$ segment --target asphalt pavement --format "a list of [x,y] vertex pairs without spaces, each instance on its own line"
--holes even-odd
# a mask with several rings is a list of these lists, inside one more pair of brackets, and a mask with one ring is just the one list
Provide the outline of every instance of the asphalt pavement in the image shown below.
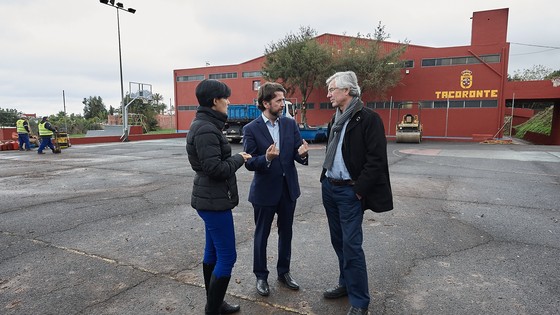
[[[184,138],[146,141],[72,146],[59,154],[12,151],[0,151],[0,314],[203,314],[205,299],[201,264],[204,240],[204,224],[189,204],[193,177],[186,155]],[[380,214],[366,211],[363,227],[371,298],[370,314],[560,314],[560,146],[507,145],[431,142],[419,144],[398,144],[390,142],[388,152],[395,210]],[[237,171],[241,202],[234,212],[238,258],[225,299],[241,305],[241,314],[317,314],[321,315],[346,314],[348,299],[328,300],[322,299],[322,291],[338,282],[337,262],[329,240],[327,223],[321,200],[319,176],[324,154],[324,144],[312,144],[309,166],[298,166],[302,195],[298,200],[295,219],[291,273],[302,289],[293,292],[277,283],[275,274],[277,235],[274,229],[269,240],[270,297],[261,297],[256,292],[252,266],[253,212],[247,198],[252,173],[243,168]],[[234,152],[242,151],[242,145],[233,145]]]

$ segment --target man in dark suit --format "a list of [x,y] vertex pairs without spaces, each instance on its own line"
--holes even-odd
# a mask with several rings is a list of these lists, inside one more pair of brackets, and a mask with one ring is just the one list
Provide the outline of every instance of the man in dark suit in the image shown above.
[[258,293],[263,296],[268,296],[270,292],[268,282],[267,255],[266,251],[268,239],[275,214],[277,215],[278,239],[278,249],[277,272],[279,281],[290,289],[298,290],[299,286],[290,273],[292,229],[294,215],[297,199],[300,195],[298,176],[294,161],[304,165],[308,165],[308,144],[302,139],[296,121],[283,115],[286,91],[279,83],[267,82],[260,87],[258,93],[258,106],[263,114],[244,127],[244,151],[253,156],[246,163],[246,168],[250,171],[254,171],[254,177],[250,188],[249,199],[254,208],[254,219],[256,225],[254,239],[254,258],[253,271],[257,277],[256,288]]
[[365,254],[362,247],[363,237],[362,227],[364,211],[369,209],[378,212],[393,210],[393,203],[387,156],[387,143],[383,124],[379,115],[364,105],[360,98],[361,92],[356,75],[353,71],[336,72],[327,81],[327,96],[335,109],[335,114],[329,126],[329,134],[325,159],[321,176],[323,204],[327,215],[332,246],[337,256],[339,265],[338,284],[324,292],[324,298],[331,299],[347,296],[351,307],[346,315],[367,315],[370,302]]

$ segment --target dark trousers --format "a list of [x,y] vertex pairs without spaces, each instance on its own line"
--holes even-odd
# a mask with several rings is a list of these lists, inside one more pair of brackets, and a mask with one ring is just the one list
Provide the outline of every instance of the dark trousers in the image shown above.
[[29,134],[27,133],[18,133],[18,138],[19,146],[20,150],[24,149],[24,143],[25,145],[25,149],[30,150],[30,145]]
[[291,252],[292,230],[296,201],[292,201],[288,191],[286,182],[284,181],[282,196],[277,206],[260,206],[253,203],[254,211],[254,218],[256,227],[254,237],[254,258],[253,271],[257,278],[267,280],[269,272],[267,268],[267,247],[268,239],[275,214],[277,214],[278,242],[277,274],[282,275],[290,271]]
[[203,263],[210,265],[215,265],[213,272],[217,278],[226,277],[230,276],[237,257],[233,218],[231,210],[221,211],[209,211],[197,210],[198,214],[205,221],[205,234],[206,240]]
[[51,136],[41,136],[41,141],[40,145],[38,149],[38,153],[40,153],[42,152],[44,148],[48,146],[50,149],[54,151],[55,148],[51,140]]
[[339,284],[347,288],[350,304],[355,307],[362,308],[368,308],[370,300],[367,271],[365,256],[362,248],[363,238],[362,221],[363,223],[363,212],[361,206],[361,202],[356,196],[352,186],[336,186],[331,184],[327,179],[322,180],[322,198],[324,207],[327,215],[332,246],[338,258],[339,266]]

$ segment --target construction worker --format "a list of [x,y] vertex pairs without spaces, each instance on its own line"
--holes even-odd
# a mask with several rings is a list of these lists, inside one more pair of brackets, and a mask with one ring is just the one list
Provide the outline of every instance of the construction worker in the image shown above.
[[24,151],[24,145],[25,143],[25,148],[26,152],[31,150],[30,146],[30,142],[29,138],[30,130],[27,116],[23,115],[22,114],[18,120],[17,120],[16,124],[18,136],[19,148],[20,151]]
[[52,151],[54,153],[61,153],[56,151],[51,139],[54,132],[57,132],[57,129],[52,126],[48,121],[48,117],[44,116],[41,121],[38,125],[39,130],[39,134],[41,138],[41,142],[39,147],[38,150],[38,154],[44,154],[43,149],[48,146]]

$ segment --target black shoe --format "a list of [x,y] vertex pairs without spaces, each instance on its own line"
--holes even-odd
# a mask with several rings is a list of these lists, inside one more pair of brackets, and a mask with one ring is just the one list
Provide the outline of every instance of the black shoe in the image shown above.
[[223,307],[223,303],[225,294],[230,280],[230,276],[217,278],[216,279],[215,274],[212,274],[209,284],[207,298],[207,305],[205,311],[205,315],[217,315],[222,314],[221,307]]
[[367,308],[363,309],[352,306],[351,307],[348,312],[347,315],[365,315],[369,314]]
[[334,299],[343,297],[348,295],[348,293],[346,287],[339,284],[335,287],[328,289],[323,293],[323,296],[328,299]]
[[257,279],[256,285],[257,293],[262,296],[267,296],[271,293],[270,292],[269,286],[267,280],[261,279]]
[[282,283],[292,290],[299,290],[299,286],[291,276],[289,272],[286,273],[278,277],[278,281]]
[[240,306],[235,304],[232,305],[225,301],[224,300],[220,308],[220,314],[230,314],[235,313],[240,311]]
[[[208,295],[208,289],[209,287],[212,274],[215,267],[215,264],[209,264],[203,263],[203,274],[205,283],[205,287]],[[235,313],[240,311],[240,306],[236,304],[230,304],[224,300],[220,308],[220,314],[230,314]],[[206,305],[205,308],[205,312],[209,311],[208,310],[208,305]]]

